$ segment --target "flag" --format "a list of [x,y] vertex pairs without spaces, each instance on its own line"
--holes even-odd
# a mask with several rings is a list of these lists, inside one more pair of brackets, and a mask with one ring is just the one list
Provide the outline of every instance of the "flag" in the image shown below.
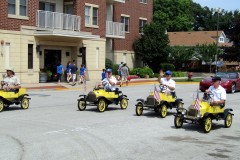
[[200,109],[200,103],[199,94],[197,90],[197,96],[195,102],[193,106],[195,109],[199,111]]
[[154,90],[154,99],[158,102],[160,102],[160,96],[158,91],[155,85]]

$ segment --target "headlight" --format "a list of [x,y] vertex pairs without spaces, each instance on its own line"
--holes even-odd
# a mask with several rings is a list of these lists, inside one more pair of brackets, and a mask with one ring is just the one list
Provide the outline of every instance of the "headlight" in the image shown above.
[[184,116],[186,114],[186,110],[183,110],[182,113]]
[[199,112],[197,115],[198,118],[201,118],[201,114]]

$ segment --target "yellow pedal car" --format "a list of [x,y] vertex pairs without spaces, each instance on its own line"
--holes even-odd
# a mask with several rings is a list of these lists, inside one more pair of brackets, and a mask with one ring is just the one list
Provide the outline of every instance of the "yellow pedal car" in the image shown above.
[[235,115],[231,112],[234,111],[230,108],[228,108],[224,109],[224,105],[209,105],[211,104],[213,93],[209,93],[204,95],[202,100],[199,102],[200,106],[199,110],[195,109],[194,105],[196,100],[193,101],[193,104],[190,105],[188,109],[183,109],[176,114],[173,116],[175,116],[174,120],[174,124],[176,128],[181,128],[183,124],[183,123],[187,123],[196,124],[200,125],[205,133],[209,133],[211,131],[212,127],[212,120],[224,120],[225,127],[228,128],[231,126],[232,122],[232,116]]
[[165,118],[167,115],[168,109],[176,108],[179,110],[181,110],[183,108],[183,104],[182,99],[176,97],[176,96],[175,92],[171,94],[166,94],[164,91],[166,90],[166,86],[162,85],[160,85],[160,90],[159,94],[160,98],[160,103],[155,100],[154,97],[154,92],[150,92],[150,94],[147,98],[146,100],[142,99],[137,99],[136,110],[136,114],[137,116],[141,116],[143,112],[143,110],[154,110],[154,111],[159,113],[162,118]]
[[15,91],[5,91],[1,89],[0,92],[0,112],[3,111],[4,108],[8,108],[10,105],[15,104],[17,105],[20,104],[22,109],[28,109],[29,107],[29,99],[31,99],[27,97],[30,95],[26,94],[26,90],[25,88],[21,88]]
[[91,90],[88,94],[89,95],[80,95],[78,101],[78,109],[81,111],[85,110],[87,105],[92,106],[97,106],[97,107],[100,112],[104,112],[108,106],[108,105],[113,104],[119,105],[119,102],[122,109],[126,109],[128,106],[128,99],[126,95],[122,94],[122,93],[117,87],[115,91],[106,91],[102,88],[96,89],[98,88],[94,88],[92,92]]

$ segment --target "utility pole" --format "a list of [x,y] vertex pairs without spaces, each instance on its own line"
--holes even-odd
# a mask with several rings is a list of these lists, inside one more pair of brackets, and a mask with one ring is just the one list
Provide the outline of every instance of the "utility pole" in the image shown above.
[[218,47],[219,37],[218,33],[219,27],[219,15],[221,11],[221,9],[220,8],[216,8],[215,11],[216,14],[217,12],[217,30],[216,45],[216,49],[215,62],[216,68],[215,73],[217,73],[217,66],[218,52]]

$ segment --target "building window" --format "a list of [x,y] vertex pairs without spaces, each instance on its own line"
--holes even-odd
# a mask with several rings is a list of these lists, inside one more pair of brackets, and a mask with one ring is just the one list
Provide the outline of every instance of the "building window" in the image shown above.
[[125,32],[129,32],[129,17],[123,16],[121,16],[121,23],[124,23],[125,25]]
[[64,5],[64,13],[67,14],[73,14],[73,5],[72,4],[70,5]]
[[140,0],[140,3],[145,3],[146,5],[147,1],[148,0]]
[[27,0],[20,0],[20,16],[27,16]]
[[222,38],[219,38],[220,43],[221,42],[224,42],[224,38],[220,37]]
[[92,27],[97,26],[98,26],[98,6],[89,4],[85,6],[85,25],[87,26],[91,26],[89,27],[94,26]]
[[33,44],[28,44],[28,69],[33,69]]
[[39,2],[39,10],[48,11],[55,12],[55,4],[54,3],[44,2]]
[[15,15],[16,13],[16,0],[8,0],[8,14],[12,14]]
[[146,19],[139,19],[139,33],[141,33],[142,35],[144,26],[147,22],[147,20]]

